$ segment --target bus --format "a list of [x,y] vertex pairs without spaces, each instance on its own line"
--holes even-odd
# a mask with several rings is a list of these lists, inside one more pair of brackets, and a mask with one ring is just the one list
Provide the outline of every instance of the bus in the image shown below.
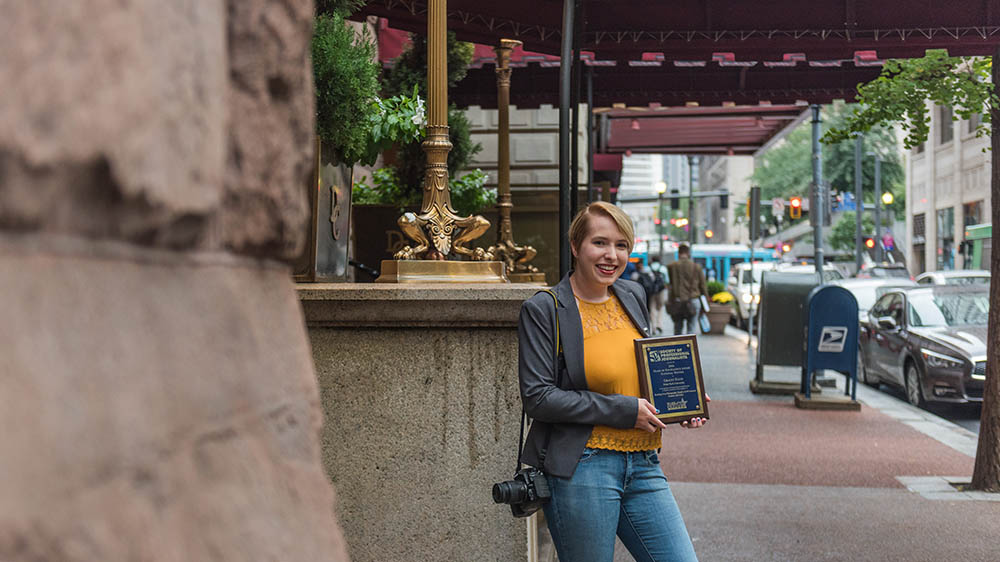
[[[729,277],[731,268],[737,264],[750,260],[750,249],[747,245],[735,244],[694,244],[691,248],[692,260],[700,265],[705,273],[708,280],[715,280],[725,283]],[[631,262],[641,261],[647,265],[649,257],[658,255],[659,248],[657,244],[652,244],[652,252],[648,252],[646,244],[637,244],[630,257]],[[754,261],[768,262],[777,260],[779,256],[773,249],[755,248],[753,253]],[[680,243],[674,241],[664,242],[663,251],[663,263],[667,264],[677,259],[677,248]]]
[[992,233],[992,225],[991,224],[972,225],[965,228],[965,241],[963,245],[963,253],[965,257],[964,264],[964,269],[982,269],[989,270],[990,268]]

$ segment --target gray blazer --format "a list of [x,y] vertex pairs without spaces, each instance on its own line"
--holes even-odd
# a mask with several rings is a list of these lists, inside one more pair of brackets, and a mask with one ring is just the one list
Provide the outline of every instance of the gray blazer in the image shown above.
[[[523,303],[519,320],[519,375],[522,404],[527,415],[533,420],[519,462],[542,469],[549,474],[562,477],[571,477],[595,424],[621,428],[633,428],[638,414],[638,398],[620,395],[604,395],[588,390],[584,368],[583,331],[578,307],[567,275],[552,289],[559,301],[558,318],[563,350],[564,364],[560,365],[562,372],[561,385],[557,388],[554,303],[550,294],[538,293]],[[646,338],[650,335],[645,293],[638,283],[618,278],[611,288],[639,332]],[[548,447],[543,460],[542,456],[547,430],[551,430]]]

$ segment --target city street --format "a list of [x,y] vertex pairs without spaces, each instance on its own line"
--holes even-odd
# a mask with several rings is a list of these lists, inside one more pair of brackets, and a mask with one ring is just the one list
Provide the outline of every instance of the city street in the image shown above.
[[[701,560],[995,560],[996,549],[989,537],[1000,530],[1000,498],[962,493],[949,483],[970,480],[976,444],[976,434],[930,412],[913,408],[900,397],[859,385],[860,412],[802,410],[794,407],[792,396],[752,395],[747,387],[753,372],[753,348],[746,347],[746,333],[727,327],[724,336],[700,335],[699,340],[706,388],[712,397],[711,420],[704,429],[687,431],[672,427],[665,431],[661,459]],[[796,381],[800,376],[797,368],[766,367],[766,381]],[[620,547],[615,560],[632,560],[629,554]],[[827,392],[842,392],[844,377],[837,375],[838,389],[823,389]],[[977,521],[974,534],[964,522]],[[898,540],[904,528],[906,540]]]
[[[960,426],[978,435],[980,426],[981,404],[932,404],[927,406],[926,411]],[[877,390],[902,402],[906,402],[904,390],[882,383]],[[746,343],[747,333],[731,326],[727,326],[727,332]],[[793,372],[786,375],[794,378],[798,374]],[[749,361],[753,362],[753,357],[751,353]],[[756,336],[752,345],[756,346]],[[841,385],[843,377],[838,375],[840,380]],[[755,347],[751,348],[755,353]]]

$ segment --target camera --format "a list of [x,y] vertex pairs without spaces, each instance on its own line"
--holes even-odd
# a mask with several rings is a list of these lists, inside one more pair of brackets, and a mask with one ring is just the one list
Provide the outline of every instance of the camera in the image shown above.
[[494,484],[492,491],[493,501],[498,504],[503,503],[510,504],[512,513],[516,517],[525,517],[529,516],[540,508],[552,497],[544,472],[532,467],[527,467],[516,472],[514,479]]

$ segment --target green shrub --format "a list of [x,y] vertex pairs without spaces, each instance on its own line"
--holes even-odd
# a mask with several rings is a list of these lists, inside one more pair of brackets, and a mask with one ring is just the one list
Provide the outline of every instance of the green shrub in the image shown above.
[[346,24],[342,12],[316,16],[311,48],[316,96],[316,123],[317,133],[324,142],[333,148],[338,159],[345,163],[353,163],[362,159],[367,151],[369,140],[368,125],[373,113],[372,103],[378,95],[379,85],[378,77],[379,69],[375,62],[376,48],[367,29],[358,37],[352,27]]
[[707,282],[706,286],[708,293],[709,298],[718,293],[725,291],[726,287],[722,282],[712,280]]
[[452,204],[456,212],[461,216],[468,216],[480,213],[486,208],[494,206],[497,200],[497,194],[495,189],[484,189],[484,185],[487,179],[487,174],[478,168],[449,182]]
[[363,176],[360,180],[354,183],[352,190],[352,204],[382,204],[397,205],[401,208],[421,203],[415,196],[404,194],[398,177],[394,169],[390,167],[386,167],[372,171],[372,184],[367,184],[367,176]]

